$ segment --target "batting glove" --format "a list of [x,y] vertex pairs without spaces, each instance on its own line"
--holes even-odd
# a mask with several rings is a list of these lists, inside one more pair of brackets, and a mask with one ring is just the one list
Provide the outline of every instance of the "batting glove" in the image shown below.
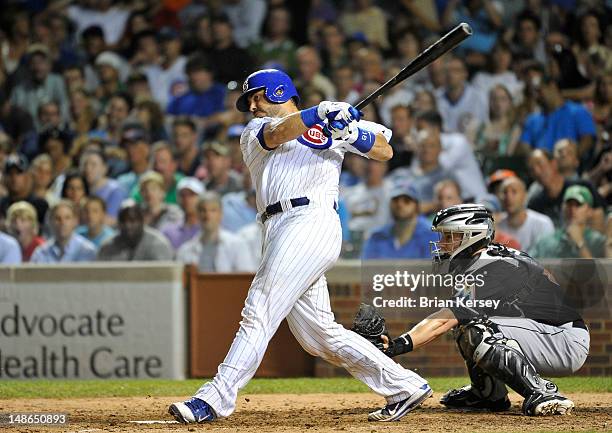
[[330,120],[330,123],[325,125],[323,129],[324,135],[330,137],[334,140],[338,140],[345,141],[349,143],[353,143],[357,139],[358,129],[354,122],[346,122],[342,120]]
[[330,120],[345,120],[347,123],[353,120],[359,120],[361,116],[359,111],[350,104],[343,102],[322,101],[317,107],[317,114],[322,120],[326,118]]
[[304,124],[309,128],[327,119],[331,120],[339,120],[348,123],[353,120],[358,121],[361,117],[361,113],[349,104],[342,102],[323,101],[318,105],[305,110],[301,111],[301,116]]

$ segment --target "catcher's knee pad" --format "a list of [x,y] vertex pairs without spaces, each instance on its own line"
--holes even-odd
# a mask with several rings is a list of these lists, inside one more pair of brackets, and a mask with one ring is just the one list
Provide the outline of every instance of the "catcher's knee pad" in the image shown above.
[[495,333],[495,331],[489,322],[485,321],[475,320],[459,327],[456,333],[456,342],[464,359],[477,363],[484,353],[488,351],[492,343],[491,339]]

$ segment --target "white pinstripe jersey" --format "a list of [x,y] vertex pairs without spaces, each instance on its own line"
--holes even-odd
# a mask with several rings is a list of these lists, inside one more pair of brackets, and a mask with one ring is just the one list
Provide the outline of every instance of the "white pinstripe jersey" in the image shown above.
[[[325,206],[331,206],[338,201],[339,178],[344,154],[348,151],[365,156],[351,145],[343,141],[333,140],[324,136],[320,125],[316,125],[300,137],[285,143],[273,150],[266,150],[256,135],[266,123],[277,120],[269,117],[251,119],[241,136],[240,143],[245,163],[250,171],[256,193],[257,209],[261,214],[268,205],[284,200],[301,197],[308,197],[312,202]],[[376,133],[382,132],[389,142],[392,133],[389,129],[377,123],[361,120],[358,124],[360,128]]]

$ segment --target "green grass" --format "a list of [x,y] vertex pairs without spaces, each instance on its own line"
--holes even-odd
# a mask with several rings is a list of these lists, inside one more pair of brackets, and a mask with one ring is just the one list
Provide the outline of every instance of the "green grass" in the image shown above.
[[[191,396],[205,380],[193,379],[183,381],[161,380],[85,380],[81,381],[73,380],[0,381],[0,399],[19,398],[63,398],[86,397],[137,396]],[[265,394],[282,393],[295,394],[318,393],[345,393],[368,392],[368,388],[357,380],[350,378],[332,378],[328,379],[310,378],[298,378],[294,379],[253,379],[241,393],[248,394]],[[612,377],[568,377],[554,380],[563,392],[612,392]],[[434,390],[440,392],[466,384],[468,379],[462,376],[453,378],[431,378],[429,381]]]

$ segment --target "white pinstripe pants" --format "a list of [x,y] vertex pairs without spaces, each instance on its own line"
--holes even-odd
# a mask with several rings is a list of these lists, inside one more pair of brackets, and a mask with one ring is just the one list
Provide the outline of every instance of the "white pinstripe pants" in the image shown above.
[[335,323],[324,274],[337,260],[341,244],[341,232],[338,216],[334,210],[310,205],[293,209],[274,216],[267,221],[264,227],[264,247],[262,263],[249,290],[242,313],[243,320],[230,349],[213,380],[200,388],[195,396],[210,404],[219,417],[229,416],[234,410],[238,392],[252,378],[261,362],[268,344],[283,319],[287,318],[290,329],[305,350],[334,364],[345,368],[355,377],[366,384],[375,392],[385,397],[389,403],[405,399],[427,382],[414,372],[405,369],[386,356],[365,339]]

